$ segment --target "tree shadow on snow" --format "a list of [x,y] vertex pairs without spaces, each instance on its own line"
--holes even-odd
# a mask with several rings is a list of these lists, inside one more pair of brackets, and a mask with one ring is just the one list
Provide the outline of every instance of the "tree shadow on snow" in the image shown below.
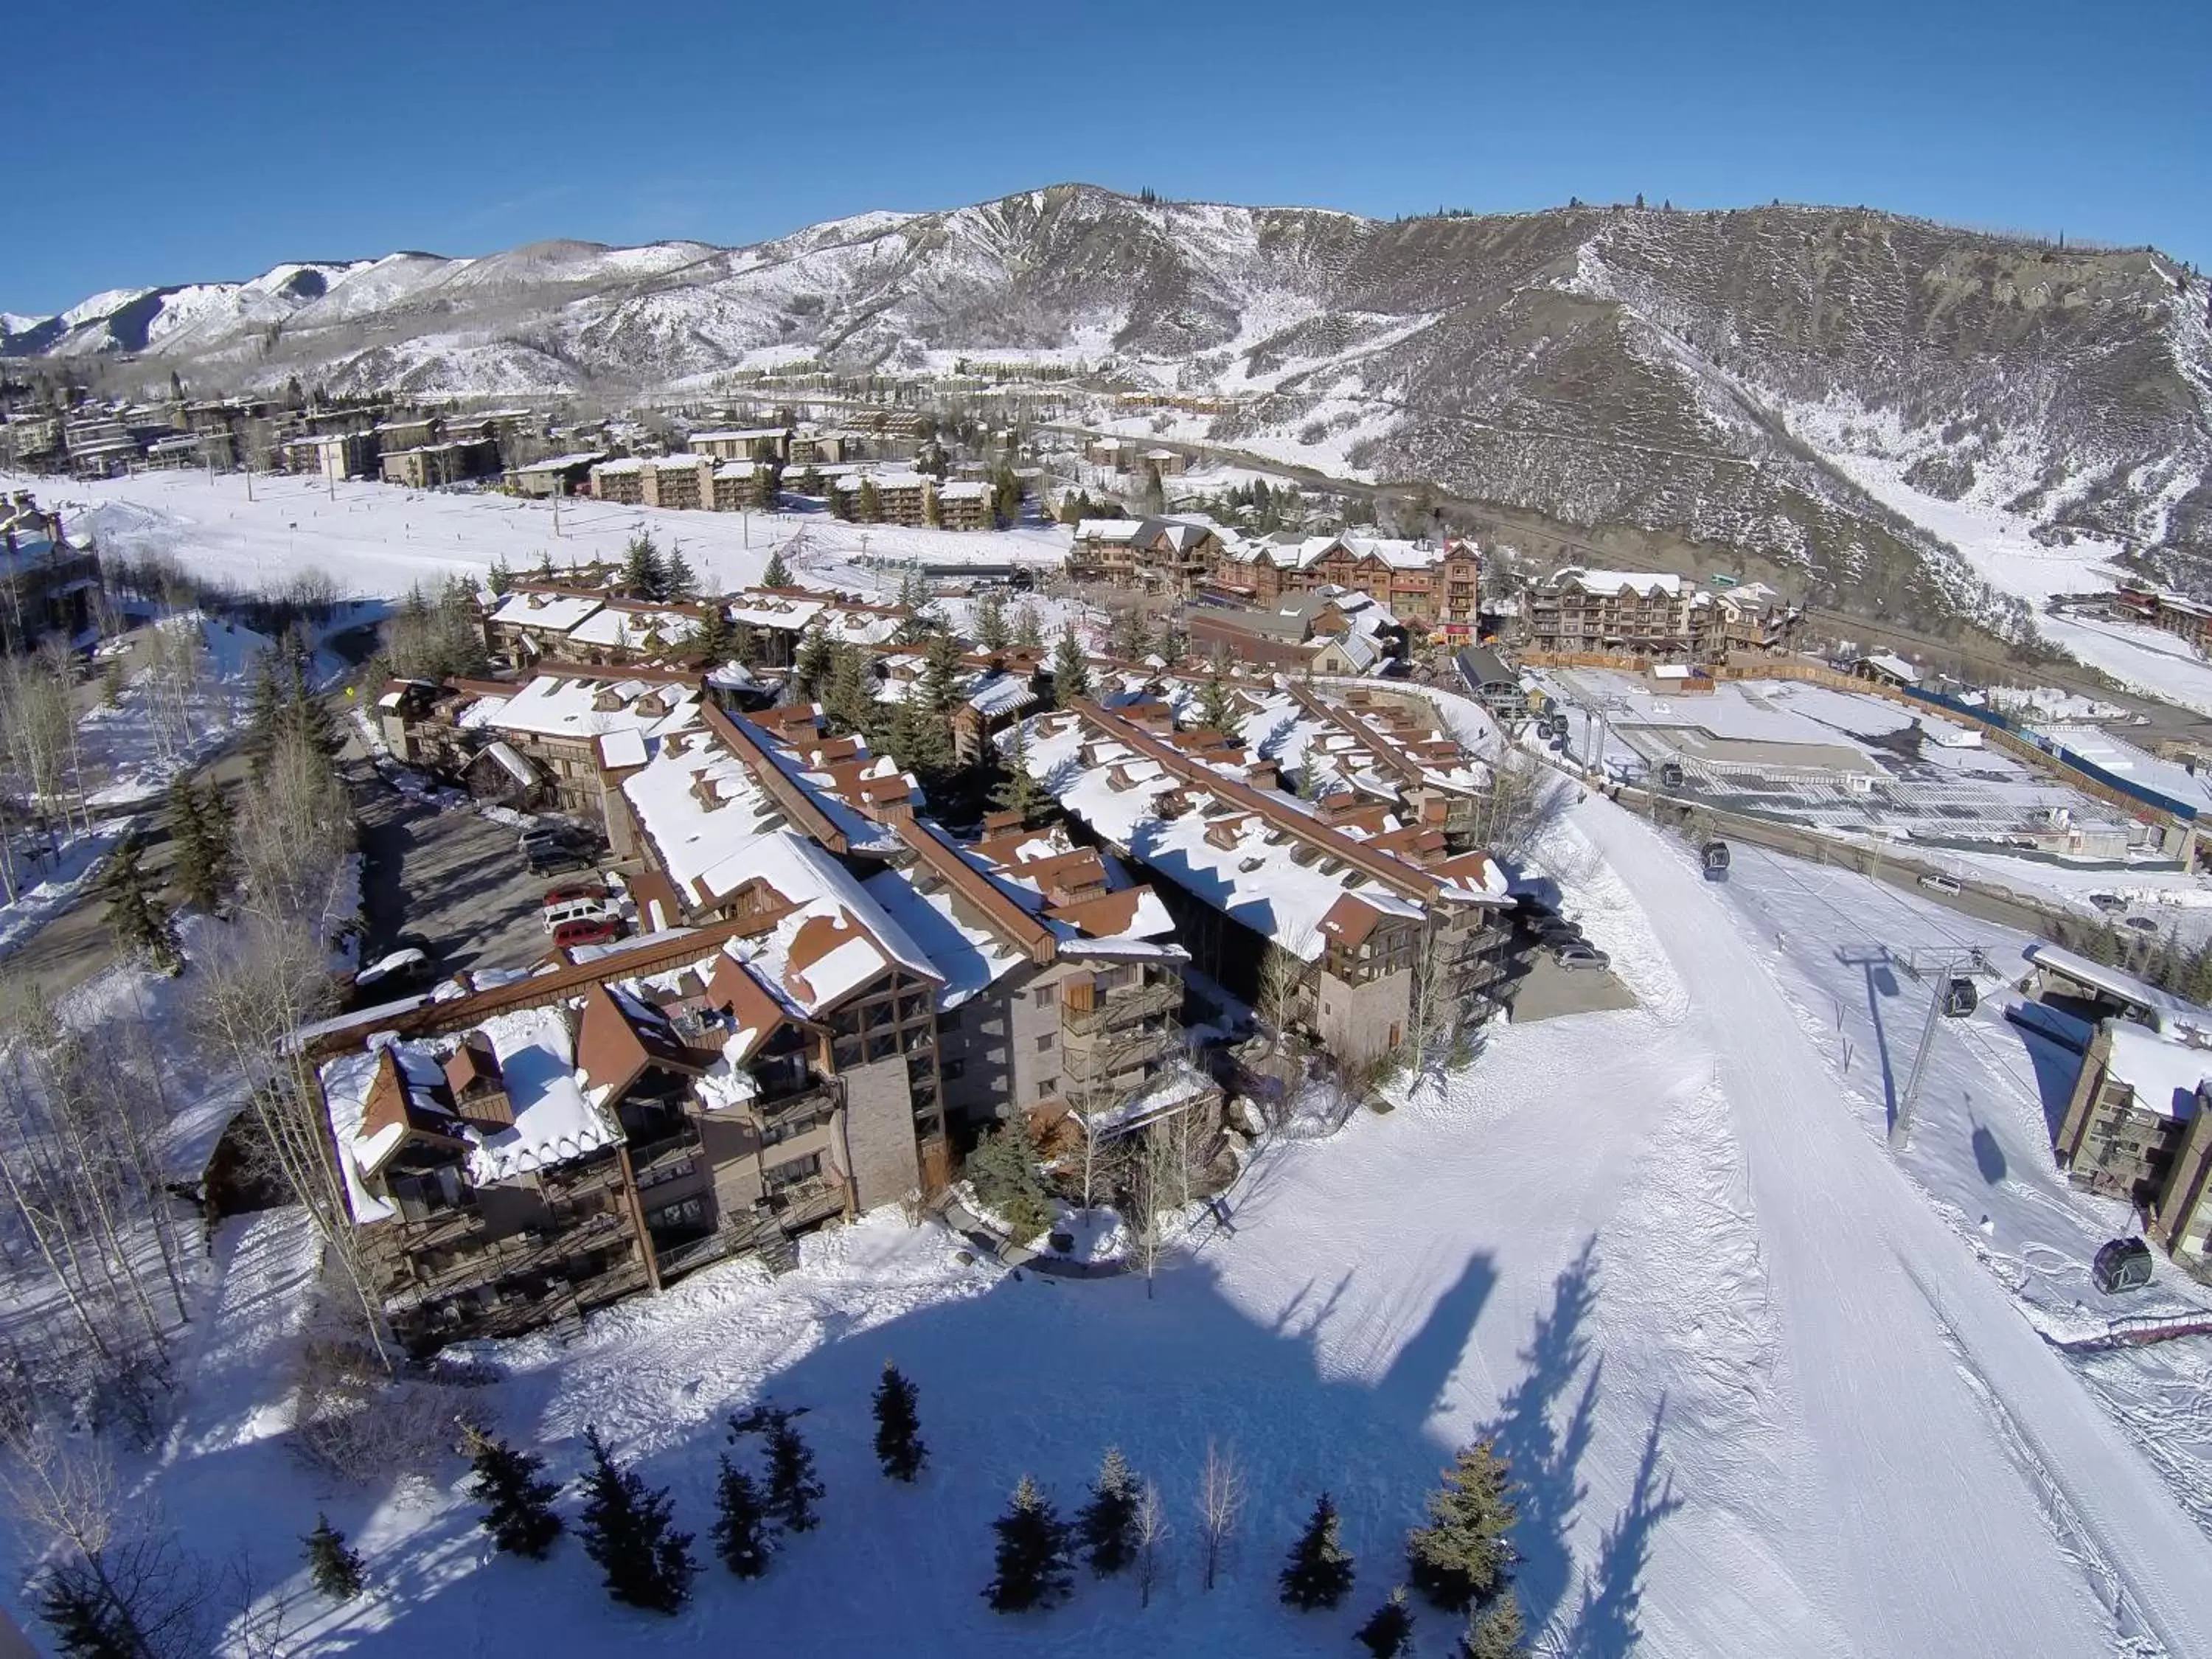
[[[1207,1259],[1164,1268],[1149,1298],[1139,1277],[1072,1284],[1010,1273],[872,1324],[827,1280],[757,1295],[742,1277],[715,1275],[600,1316],[565,1350],[544,1339],[505,1351],[510,1375],[483,1396],[507,1435],[544,1451],[556,1477],[574,1478],[588,1421],[653,1486],[665,1486],[702,1559],[694,1601],[672,1620],[611,1608],[573,1537],[546,1566],[484,1558],[468,1506],[442,1513],[388,1589],[379,1613],[330,1637],[351,1651],[569,1650],[581,1634],[671,1651],[723,1652],[733,1619],[787,1654],[1065,1655],[1224,1652],[1328,1656],[1349,1650],[1351,1632],[1404,1574],[1403,1542],[1455,1445],[1493,1435],[1522,1486],[1519,1589],[1532,1634],[1562,1618],[1577,1580],[1571,1547],[1600,1381],[1585,1327],[1597,1295],[1594,1240],[1559,1276],[1522,1357],[1527,1369],[1484,1428],[1450,1409],[1454,1379],[1498,1280],[1492,1257],[1473,1252],[1402,1340],[1356,1292],[1358,1269],[1309,1281],[1271,1311],[1228,1294]],[[991,1564],[991,1523],[1024,1473],[1070,1514],[1109,1443],[1159,1487],[1172,1527],[1170,1579],[1144,1611],[1130,1583],[1079,1575],[1067,1605],[1042,1616],[999,1617],[981,1599]],[[827,1490],[819,1531],[788,1539],[767,1577],[744,1583],[725,1573],[708,1547],[718,1454],[757,1463],[757,1445],[728,1446],[727,1416],[756,1402],[806,1408],[799,1421]],[[1572,1615],[1579,1650],[1614,1659],[1631,1646],[1651,1531],[1674,1504],[1658,1476],[1659,1422],[1653,1421],[1632,1502],[1607,1534]],[[1334,1498],[1359,1569],[1354,1593],[1335,1613],[1299,1616],[1279,1606],[1273,1575],[1321,1491]],[[913,1488],[886,1481],[872,1457],[870,1395],[888,1359],[916,1383],[929,1468]],[[1219,1589],[1200,1588],[1195,1496],[1209,1442],[1232,1450],[1249,1494]],[[1423,1610],[1424,1651],[1446,1640],[1457,1621]],[[759,1379],[754,1367],[780,1350],[797,1356]]]

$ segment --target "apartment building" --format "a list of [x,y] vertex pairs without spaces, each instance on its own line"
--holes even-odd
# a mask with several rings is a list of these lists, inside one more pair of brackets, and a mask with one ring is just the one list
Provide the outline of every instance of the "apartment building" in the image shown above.
[[1186,597],[1194,592],[1212,567],[1224,545],[1222,531],[1208,521],[1194,518],[1156,517],[1141,520],[1085,520],[1076,526],[1066,563],[1071,580],[1099,582]]
[[644,505],[644,474],[646,461],[637,457],[621,457],[594,464],[589,470],[591,493],[594,498],[623,505]]
[[443,435],[439,418],[434,414],[398,417],[376,424],[372,429],[380,453],[387,453],[436,444]]
[[936,481],[927,475],[910,471],[890,471],[878,472],[857,471],[831,479],[829,486],[842,515],[858,521],[890,524],[906,527],[926,526],[937,491]]
[[788,458],[790,433],[781,427],[718,430],[692,434],[686,442],[691,453],[719,462],[751,461],[767,464],[783,462]]
[[375,438],[365,432],[332,432],[287,439],[283,448],[288,470],[295,474],[306,474],[336,483],[369,476],[373,470],[379,470],[379,451]]
[[40,508],[29,490],[16,490],[0,507],[0,649],[11,653],[33,649],[49,636],[74,642],[94,626],[93,599],[100,587],[102,574],[97,550],[88,542],[72,541],[65,532],[60,513]]
[[386,448],[379,457],[383,481],[415,489],[434,488],[501,472],[497,443],[482,437],[457,441],[443,441],[395,450]]
[[2088,1046],[2055,1139],[2056,1159],[2076,1187],[2128,1201],[2143,1218],[2146,1233],[2176,1256],[2202,1261],[2212,1243],[2212,1051],[2116,1015],[2100,1021]]
[[714,510],[726,512],[771,507],[775,503],[777,472],[774,463],[741,459],[720,463],[713,469],[711,505]]
[[1070,780],[1060,802],[1103,845],[1145,867],[1198,968],[1248,1001],[1261,998],[1262,964],[1273,957],[1289,964],[1288,1023],[1306,1026],[1340,1062],[1355,1066],[1401,1047],[1418,1030],[1436,1030],[1452,1018],[1485,1018],[1504,975],[1509,898],[1504,875],[1480,849],[1452,854],[1439,827],[1406,822],[1390,803],[1370,798],[1313,810],[1280,793],[1275,765],[1224,732],[1176,731],[1167,704],[1139,702],[1109,710],[1081,700],[1067,710],[1030,721],[1024,757],[1032,776]]
[[1394,616],[1367,594],[1333,589],[1315,592],[1273,609],[1214,605],[1193,607],[1186,614],[1189,656],[1196,661],[1234,663],[1300,673],[1364,675],[1392,660],[1405,633]]
[[1566,568],[1528,591],[1522,614],[1525,644],[1538,650],[1682,657],[1719,662],[1733,652],[1771,652],[1785,648],[1802,615],[1771,588],[1758,582],[1700,592],[1684,577],[1665,573],[1632,573]]
[[510,485],[519,494],[534,498],[574,497],[588,491],[592,468],[606,458],[604,451],[588,450],[553,456],[513,469]]
[[2212,605],[2170,591],[2131,585],[2120,586],[2105,599],[2104,606],[2112,616],[2173,634],[2200,651],[2212,650]]
[[375,1291],[397,1333],[418,1352],[463,1338],[515,1334],[668,1283],[708,1262],[750,1251],[787,1261],[792,1237],[823,1220],[898,1200],[919,1184],[906,1055],[931,1041],[927,998],[937,975],[848,874],[824,860],[779,868],[793,894],[781,913],[635,945],[501,987],[465,994],[321,1034],[313,1051],[332,1137]]
[[988,531],[995,527],[992,487],[981,481],[955,481],[939,484],[935,490],[940,526],[948,530],[968,532]]
[[1438,631],[1451,639],[1472,639],[1476,632],[1481,557],[1473,544],[1457,539],[1439,543],[1346,535],[1305,537],[1285,534],[1264,538],[1224,538],[1201,587],[1212,596],[1268,611],[1322,588],[1337,587],[1366,592],[1410,625]]

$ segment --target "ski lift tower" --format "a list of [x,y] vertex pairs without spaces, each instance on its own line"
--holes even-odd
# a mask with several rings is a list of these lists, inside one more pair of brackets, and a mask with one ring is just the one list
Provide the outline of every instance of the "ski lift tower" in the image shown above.
[[1902,1152],[1909,1146],[1911,1118],[1940,1018],[1971,1015],[1979,1000],[1972,975],[1989,970],[1986,948],[1978,945],[1947,944],[1909,948],[1901,953],[1883,946],[1889,963],[1916,981],[1931,981],[1931,996],[1921,1036],[1905,1087],[1898,1095],[1895,1115],[1889,1128],[1888,1141],[1893,1151]]

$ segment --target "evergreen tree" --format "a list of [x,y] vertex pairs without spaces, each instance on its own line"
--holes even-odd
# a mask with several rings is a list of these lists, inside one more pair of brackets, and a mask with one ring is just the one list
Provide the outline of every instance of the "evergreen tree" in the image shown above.
[[1035,651],[1042,646],[1042,624],[1036,607],[1025,602],[1017,607],[1015,614],[1013,643],[1023,649]]
[[1355,1571],[1353,1559],[1340,1545],[1339,1513],[1327,1492],[1321,1495],[1305,1529],[1293,1547],[1279,1579],[1281,1601],[1286,1605],[1305,1612],[1336,1607],[1351,1589]]
[[502,554],[496,559],[487,574],[487,587],[495,597],[502,597],[511,590],[514,581],[513,573]]
[[1053,1507],[1025,1474],[1013,1493],[1007,1512],[992,1524],[997,1535],[994,1576],[983,1593],[993,1609],[1003,1613],[1018,1612],[1051,1605],[1066,1595],[1072,1577],[1067,1554],[1067,1532]]
[[787,1530],[797,1533],[811,1532],[819,1522],[813,1506],[823,1497],[824,1488],[815,1474],[814,1456],[797,1431],[787,1412],[775,1413],[767,1426],[767,1456],[769,1468],[766,1511]]
[[762,586],[772,588],[789,586],[791,583],[791,573],[780,548],[772,553],[762,575]]
[[1138,1486],[1119,1447],[1109,1447],[1091,1489],[1091,1495],[1076,1516],[1075,1532],[1085,1560],[1097,1577],[1109,1577],[1121,1571],[1136,1559]]
[[827,722],[839,734],[864,733],[872,721],[877,705],[869,662],[858,647],[840,642],[833,645],[827,683],[818,693]]
[[1000,466],[994,479],[993,511],[994,524],[1001,530],[1019,525],[1024,494],[1021,483],[1009,467]]
[[214,913],[230,886],[233,860],[229,828],[219,787],[210,779],[204,794],[188,777],[179,776],[171,783],[166,797],[165,823],[173,849],[173,879],[186,902],[206,913]]
[[1051,662],[1054,707],[1066,708],[1077,699],[1089,696],[1091,687],[1086,655],[1072,623],[1066,627],[1055,646]]
[[128,955],[144,959],[159,972],[174,975],[184,964],[171,912],[154,896],[141,863],[142,849],[134,836],[118,848],[99,887],[107,903],[104,921],[120,948]]
[[325,1516],[319,1515],[317,1528],[303,1540],[312,1580],[318,1591],[335,1601],[349,1601],[359,1595],[363,1587],[364,1565],[361,1555],[348,1547],[343,1534],[331,1526]]
[[994,811],[1018,812],[1025,824],[1033,819],[1046,800],[1044,787],[1030,775],[1027,765],[1025,726],[1018,721],[1013,727],[1010,741],[1001,752],[1003,776],[991,792],[989,803]]
[[912,1483],[927,1462],[927,1448],[918,1434],[917,1393],[913,1384],[888,1360],[872,1401],[876,1422],[875,1450],[886,1476],[904,1482]]
[[880,521],[882,512],[880,492],[872,477],[862,477],[857,494],[857,517],[860,522],[872,524]]
[[1217,671],[1200,688],[1194,710],[1199,727],[1235,735],[1238,727],[1237,694]]
[[662,556],[649,533],[641,533],[628,543],[621,579],[621,586],[629,595],[641,599],[662,598],[666,580],[666,568]]
[[768,1511],[759,1486],[725,1454],[720,1458],[716,1503],[717,1516],[711,1533],[715,1551],[730,1571],[740,1578],[757,1578],[766,1572],[772,1553]]
[[560,1489],[557,1483],[541,1478],[544,1459],[497,1439],[477,1436],[474,1442],[469,1494],[487,1507],[479,1524],[490,1534],[497,1550],[543,1560],[565,1527],[562,1519],[552,1506]]
[[61,1568],[48,1574],[38,1585],[34,1599],[40,1618],[53,1633],[58,1652],[66,1659],[141,1659],[148,1651],[145,1638],[128,1613],[84,1567]]
[[696,629],[689,643],[704,662],[714,665],[742,659],[737,649],[736,635],[727,611],[720,602],[711,602],[706,606],[707,615]]
[[1517,1659],[1527,1653],[1523,1618],[1516,1595],[1508,1589],[1486,1607],[1479,1607],[1471,1617],[1469,1627],[1460,1644],[1460,1659]]
[[1141,511],[1147,516],[1158,516],[1165,511],[1165,495],[1163,478],[1158,463],[1147,462],[1140,488],[1139,501]]
[[653,597],[666,601],[688,601],[696,597],[697,591],[697,576],[691,565],[681,552],[680,544],[672,547],[664,564],[660,590]]
[[579,1532],[587,1554],[602,1570],[604,1584],[613,1600],[673,1615],[687,1601],[696,1565],[690,1553],[691,1534],[673,1529],[672,1504],[665,1491],[648,1489],[635,1473],[616,1465],[593,1426],[587,1427],[586,1443],[594,1466],[583,1482],[586,1498]]
[[1510,1582],[1510,1569],[1517,1559],[1507,1537],[1517,1517],[1508,1465],[1487,1441],[1462,1449],[1427,1502],[1428,1524],[1408,1534],[1407,1554],[1410,1583],[1436,1607],[1459,1613],[1474,1603],[1487,1604]]
[[1407,1606],[1404,1587],[1394,1588],[1389,1599],[1355,1633],[1355,1638],[1376,1659],[1398,1659],[1410,1651],[1414,1618]]
[[1010,635],[1003,592],[994,586],[985,589],[975,603],[973,611],[973,625],[977,641],[987,652],[995,653],[1004,651],[1009,643]]
[[1016,1107],[1012,1116],[983,1137],[966,1164],[966,1173],[980,1200],[1007,1224],[1016,1243],[1025,1243],[1046,1230],[1052,1219],[1037,1147],[1025,1114]]
[[795,654],[793,668],[794,690],[800,698],[819,700],[824,693],[836,659],[836,647],[824,629],[815,628],[806,631]]

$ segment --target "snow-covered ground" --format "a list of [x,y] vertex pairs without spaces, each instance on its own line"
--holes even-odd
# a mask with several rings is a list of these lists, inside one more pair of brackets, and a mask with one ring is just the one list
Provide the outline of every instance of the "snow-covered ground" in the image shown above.
[[[501,1380],[459,1401],[576,1471],[586,1423],[674,1493],[681,1522],[704,1536],[724,1417],[758,1399],[799,1407],[829,1488],[823,1522],[750,1585],[705,1562],[695,1605],[672,1621],[611,1608],[571,1540],[548,1567],[489,1559],[453,1481],[334,1491],[287,1449],[282,1377],[303,1247],[283,1218],[232,1224],[217,1250],[222,1277],[183,1416],[147,1486],[210,1559],[247,1550],[265,1585],[289,1573],[301,1652],[629,1649],[725,1652],[735,1632],[769,1632],[791,1654],[1344,1653],[1355,1622],[1398,1577],[1399,1540],[1453,1444],[1493,1431],[1523,1484],[1521,1595],[1559,1652],[1656,1656],[2212,1653],[2212,1548],[2171,1489],[2203,1453],[2170,1413],[2203,1394],[2174,1350],[2077,1370],[2029,1324],[2092,1321],[2081,1261],[2109,1220],[2057,1182],[2039,1119],[2047,1079],[2002,1024],[1947,1028],[1905,1159],[1884,1146],[1875,1047],[1836,1001],[1834,950],[1868,933],[1908,944],[1947,923],[1871,890],[1832,907],[1753,860],[1725,890],[1701,882],[1686,850],[1595,798],[1550,843],[1546,861],[1643,1006],[1495,1031],[1472,1069],[1323,1140],[1276,1144],[1232,1194],[1234,1223],[1164,1269],[1152,1297],[1137,1279],[1065,1285],[962,1257],[959,1240],[888,1212],[807,1242],[802,1268],[778,1280],[737,1263],[596,1316],[568,1343],[546,1334],[497,1350]],[[1127,1583],[1081,1582],[1066,1608],[1012,1620],[985,1609],[991,1519],[1024,1470],[1068,1505],[1108,1442],[1163,1486],[1176,1529],[1175,1582],[1145,1611]],[[1273,1571],[1317,1491],[1335,1495],[1362,1576],[1343,1613],[1300,1618],[1274,1604]],[[1209,1438],[1234,1447],[1251,1492],[1227,1582],[1206,1594],[1192,1562],[1194,1483]],[[913,1490],[884,1482],[869,1455],[868,1393],[886,1358],[916,1381],[932,1467]],[[368,1553],[374,1597],[334,1611],[303,1590],[295,1543],[322,1509]],[[1878,996],[1893,1054],[1917,1019],[1911,988]],[[1422,1651],[1441,1650],[1443,1620],[1427,1618]]]
[[168,553],[193,572],[252,590],[307,569],[327,574],[346,594],[392,598],[454,572],[479,577],[501,560],[520,574],[550,556],[556,566],[621,556],[631,537],[647,529],[664,550],[678,546],[705,582],[732,587],[757,581],[772,552],[783,547],[801,575],[816,566],[848,569],[860,557],[961,562],[1014,558],[1052,563],[1065,555],[1068,532],[1054,526],[975,533],[845,523],[820,512],[793,514],[683,512],[579,500],[560,504],[556,537],[553,504],[489,493],[417,491],[368,481],[328,486],[306,477],[258,476],[248,490],[245,476],[171,471],[58,486],[51,480],[17,480],[76,521],[85,508],[102,545],[131,554]]

